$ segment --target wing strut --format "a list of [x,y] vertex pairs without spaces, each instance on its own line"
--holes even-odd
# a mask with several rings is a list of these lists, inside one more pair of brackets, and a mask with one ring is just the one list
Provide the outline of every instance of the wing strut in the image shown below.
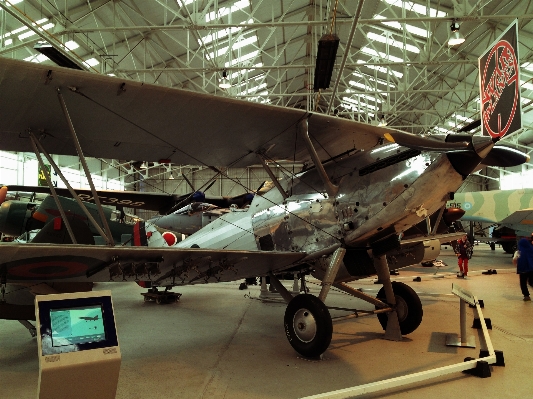
[[435,222],[431,235],[435,235],[437,232],[437,230],[443,216],[443,215],[446,205],[445,205],[440,209],[439,214]]
[[271,169],[267,164],[262,154],[258,153],[257,154],[257,155],[263,167],[271,179],[273,183],[279,191],[285,200],[288,196],[286,192],[283,188]]
[[[45,166],[38,148],[40,144],[33,133],[34,132],[30,132],[30,141],[39,163],[42,171],[43,171],[48,185],[50,189],[52,195],[55,201],[68,233],[73,244],[77,244],[75,237],[69,222],[67,218],[64,210],[60,202],[54,186],[53,185],[48,170]],[[45,155],[50,162],[51,158],[45,152]],[[54,164],[54,170],[55,168],[55,163],[51,162],[51,164]]]
[[308,117],[300,121],[298,125],[298,131],[303,139],[310,156],[323,183],[325,187],[327,193],[329,197],[335,197],[338,192],[338,186],[334,185],[330,180],[326,173],[324,168],[312,143],[308,133]]
[[108,246],[114,246],[113,237],[109,226],[106,219],[98,196],[91,177],[89,169],[76,134],[74,126],[71,119],[65,102],[61,93],[60,89],[58,87],[57,91],[59,100],[70,130],[74,144],[78,153],[81,162],[87,179],[91,189],[92,194],[100,216],[101,222],[106,232],[107,238],[103,234],[103,236],[106,241]]
[[[30,132],[30,136],[32,140],[32,146],[34,143],[35,147],[34,150],[41,164],[41,167],[44,168],[42,160],[39,151],[43,153],[54,170],[64,183],[74,199],[94,226],[100,235],[109,243],[107,236],[79,198],[76,193],[62,173],[57,165],[41,144],[36,138],[34,134]],[[56,194],[54,197],[56,191],[47,173],[45,173],[47,181],[53,196],[70,235],[71,232],[70,226],[62,209],[61,204]],[[74,239],[72,243],[77,243]],[[111,239],[112,241],[112,236],[110,234]],[[70,239],[73,239],[72,235]]]

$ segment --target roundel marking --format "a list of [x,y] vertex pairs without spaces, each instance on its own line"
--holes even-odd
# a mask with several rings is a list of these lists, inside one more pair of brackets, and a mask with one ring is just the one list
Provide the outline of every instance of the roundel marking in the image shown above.
[[98,265],[101,261],[93,258],[78,256],[71,257],[63,256],[49,256],[45,257],[37,257],[29,259],[23,259],[4,264],[7,266],[7,278],[13,280],[48,280],[78,277],[85,276],[87,270],[94,266]]
[[169,247],[175,245],[177,242],[177,238],[175,234],[171,232],[164,232],[162,235],[163,238],[166,242]]
[[9,274],[20,277],[31,278],[52,278],[65,277],[82,274],[87,270],[87,266],[85,264],[77,262],[61,261],[51,261],[41,262],[37,261],[32,263],[25,264],[13,267],[9,269]]
[[470,210],[472,207],[472,203],[468,202],[464,202],[463,205],[463,209],[466,210]]

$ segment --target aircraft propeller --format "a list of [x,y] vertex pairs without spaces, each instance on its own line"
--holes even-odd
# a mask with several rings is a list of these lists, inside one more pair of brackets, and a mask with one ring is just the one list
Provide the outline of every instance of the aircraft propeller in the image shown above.
[[519,165],[525,162],[528,162],[530,157],[526,154],[504,145],[495,145],[499,139],[494,139],[488,136],[474,136],[470,134],[449,134],[445,136],[439,136],[444,140],[440,140],[436,137],[425,137],[405,132],[397,131],[391,131],[384,134],[385,139],[403,146],[424,151],[446,152],[451,161],[456,167],[458,171],[466,175],[471,168],[481,163],[486,166],[510,167]]
[[8,187],[6,186],[2,186],[0,189],[0,206],[5,200],[7,195]]

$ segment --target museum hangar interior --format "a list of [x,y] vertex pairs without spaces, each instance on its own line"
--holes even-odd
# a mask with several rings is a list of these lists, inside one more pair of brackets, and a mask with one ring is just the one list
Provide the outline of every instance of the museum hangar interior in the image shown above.
[[[530,156],[533,142],[533,55],[531,50],[533,5],[527,0],[358,0],[291,1],[129,0],[0,0],[0,57],[53,66],[63,66],[137,82],[323,114],[421,135],[464,133],[482,135],[479,59],[513,22],[517,23],[521,127],[501,140],[504,144]],[[117,397],[302,397],[368,383],[459,362],[466,356],[477,357],[478,350],[440,347],[441,335],[459,330],[459,302],[449,291],[457,268],[452,250],[442,247],[443,268],[410,267],[398,275],[415,287],[426,307],[423,327],[402,344],[380,340],[379,323],[371,318],[334,325],[332,345],[321,361],[308,361],[297,356],[284,337],[281,320],[285,308],[281,303],[256,301],[260,287],[250,285],[247,291],[238,290],[239,282],[178,288],[183,295],[176,305],[158,306],[142,303],[142,288],[132,283],[101,283],[94,288],[113,291],[123,357]],[[527,324],[533,312],[521,299],[518,282],[510,257],[499,246],[494,252],[480,241],[471,262],[471,278],[460,282],[486,302],[485,315],[492,318],[493,345],[505,352],[506,368],[493,368],[492,378],[480,379],[462,373],[367,397],[444,397],[466,393],[474,397],[526,397],[533,386],[526,373],[533,336]],[[223,175],[204,165],[155,162],[139,159],[86,158],[96,189],[137,191],[182,195],[198,190],[212,196],[234,197],[258,190],[270,177],[260,163],[239,168],[221,165]],[[2,320],[0,330],[0,385],[8,397],[35,397],[38,371],[35,341],[19,323]],[[468,176],[456,193],[533,188],[530,161],[514,167],[488,166]],[[35,153],[4,151],[0,142],[0,184],[36,187],[39,183],[39,164]],[[51,155],[74,189],[88,186],[78,156]],[[308,165],[285,160],[272,169],[276,178],[286,179]],[[330,75],[319,74],[317,52],[322,48],[326,65],[331,45],[336,49],[329,61]],[[158,212],[124,207],[125,212],[147,220]],[[371,279],[350,283],[364,291],[376,293]],[[43,194],[20,191],[16,197],[25,201],[43,199]],[[346,307],[342,292],[332,292],[332,306]],[[413,275],[423,275],[421,283],[411,283]],[[487,269],[500,271],[497,276],[482,274]],[[62,181],[52,178],[58,187],[66,187]],[[339,42],[323,40],[334,36]],[[312,293],[319,290],[309,282]]]

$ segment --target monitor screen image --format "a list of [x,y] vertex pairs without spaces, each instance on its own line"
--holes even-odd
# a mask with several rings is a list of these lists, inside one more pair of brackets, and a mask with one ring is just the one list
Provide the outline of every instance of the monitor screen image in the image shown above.
[[50,309],[50,316],[52,336],[52,347],[59,347],[69,345],[83,344],[104,341],[106,337],[104,325],[102,305],[90,305],[82,307]]

